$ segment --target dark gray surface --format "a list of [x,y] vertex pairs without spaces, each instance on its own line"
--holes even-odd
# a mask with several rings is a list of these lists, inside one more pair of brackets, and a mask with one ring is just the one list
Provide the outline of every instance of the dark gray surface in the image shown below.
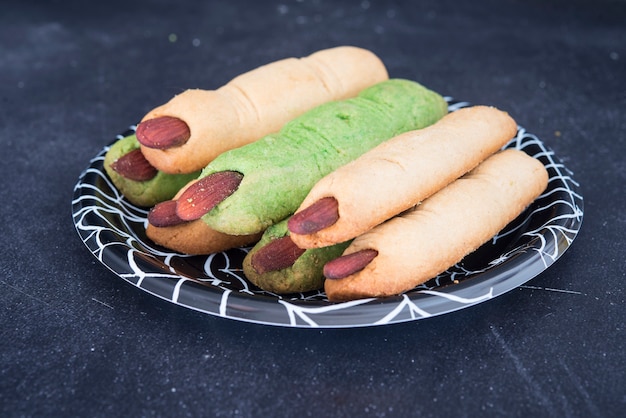
[[[3,0],[0,16],[0,143],[3,153],[0,175],[2,268],[0,302],[0,416],[330,416],[618,416],[626,407],[624,315],[625,244],[626,56],[626,3],[622,1],[451,1],[392,2],[368,1],[198,2],[181,5],[163,1],[101,3]],[[341,43],[370,48],[384,59],[392,76],[414,79],[441,93],[478,104],[490,104],[510,112],[518,122],[540,136],[574,172],[585,193],[585,220],[575,244],[553,267],[525,285],[494,300],[449,315],[392,326],[346,330],[309,330],[268,327],[211,317],[160,300],[129,285],[101,266],[78,239],[69,213],[73,187],[89,160],[107,143],[151,109],[187,87],[215,88],[243,71],[285,56],[300,56]]]

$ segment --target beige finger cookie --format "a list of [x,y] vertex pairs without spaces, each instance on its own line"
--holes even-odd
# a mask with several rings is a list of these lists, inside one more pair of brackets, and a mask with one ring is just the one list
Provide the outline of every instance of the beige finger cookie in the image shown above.
[[292,239],[300,248],[313,248],[331,245],[351,239],[409,208],[431,195],[475,167],[486,158],[500,149],[516,134],[517,124],[507,113],[492,107],[475,106],[449,113],[436,123],[423,129],[407,132],[387,141],[323,178],[314,186],[290,221],[289,226]]
[[[240,235],[231,235],[219,232],[213,229],[200,219],[186,222],[178,218],[175,213],[176,199],[191,185],[196,181],[190,182],[175,195],[173,200],[163,202],[152,209],[148,216],[149,221],[146,230],[146,235],[157,244],[174,251],[185,254],[194,255],[209,254],[252,244],[258,241],[262,234]],[[159,226],[166,223],[168,226]]]
[[174,97],[167,103],[154,109],[147,114],[137,128],[137,135],[143,155],[153,166],[164,172],[174,174],[191,172],[201,169],[221,153],[254,141],[268,134],[278,131],[283,125],[306,111],[326,102],[346,99],[357,95],[362,89],[388,79],[387,71],[381,60],[370,51],[358,47],[343,46],[319,51],[305,58],[290,58],[270,63],[238,76],[217,90],[190,89]]
[[[380,297],[396,295],[409,290],[446,270],[494,236],[519,215],[525,208],[546,189],[548,178],[547,170],[539,161],[518,150],[505,150],[492,156],[472,171],[431,196],[413,210],[389,220],[355,239],[341,257],[326,264],[324,271],[326,277],[325,290],[330,300],[337,301],[370,297]],[[360,260],[359,254],[371,256],[366,261]]]
[[156,243],[164,247],[183,254],[196,255],[209,254],[252,244],[258,241],[261,234],[237,236],[224,234],[214,230],[200,220],[197,220],[173,226],[163,227],[157,227],[149,223],[146,229],[147,236]]

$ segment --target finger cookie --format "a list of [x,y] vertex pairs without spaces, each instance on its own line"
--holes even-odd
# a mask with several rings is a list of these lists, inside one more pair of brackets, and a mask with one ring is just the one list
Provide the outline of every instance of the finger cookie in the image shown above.
[[331,301],[338,301],[370,297],[382,297],[396,295],[409,290],[446,270],[494,236],[513,220],[535,199],[545,190],[548,180],[547,171],[541,162],[519,150],[510,149],[494,154],[472,171],[431,196],[413,209],[378,226],[353,240],[342,256],[327,263],[324,268],[326,294]]
[[347,246],[348,242],[326,247],[306,250],[298,248],[290,239],[286,219],[268,228],[258,242],[245,257],[243,263],[243,270],[246,278],[258,287],[264,290],[279,294],[285,294],[312,291],[322,289],[324,280],[323,269],[325,263],[340,256]]
[[155,243],[169,249],[180,253],[192,255],[201,255],[224,251],[233,248],[250,245],[260,240],[261,234],[243,235],[230,235],[219,232],[211,228],[200,219],[189,222],[184,222],[177,217],[175,212],[176,200],[192,182],[190,182],[175,195],[173,199],[162,202],[158,205],[154,206],[148,214],[148,223],[146,229],[146,235]]
[[106,173],[120,193],[136,206],[151,207],[159,203],[170,199],[184,186],[199,175],[199,171],[187,174],[170,174],[157,170],[144,158],[135,134],[120,139],[113,143],[105,155],[103,165]]
[[279,133],[266,136],[258,141],[222,154],[206,167],[195,184],[187,189],[177,201],[177,213],[180,218],[189,221],[201,218],[214,229],[232,235],[257,233],[291,215],[298,207],[312,186],[325,175],[354,159],[375,146],[399,133],[431,125],[447,113],[447,104],[440,95],[413,81],[394,79],[379,83],[362,91],[356,98],[324,104],[289,122]]
[[474,106],[449,113],[436,123],[426,128],[407,132],[384,142],[355,160],[335,170],[317,182],[288,223],[292,239],[299,247],[306,248],[322,247],[352,239],[377,225],[410,208],[472,169],[489,156],[499,150],[516,134],[517,124],[507,113],[492,107]]
[[329,101],[340,100],[356,96],[359,91],[388,78],[387,70],[381,60],[373,52],[348,45],[319,51],[304,58],[288,58],[265,65],[240,75],[216,90],[189,89],[174,97],[167,103],[148,112],[137,127],[137,135],[143,155],[155,168],[168,173],[190,173],[201,169],[223,152],[249,143],[278,130],[287,122],[316,106]]

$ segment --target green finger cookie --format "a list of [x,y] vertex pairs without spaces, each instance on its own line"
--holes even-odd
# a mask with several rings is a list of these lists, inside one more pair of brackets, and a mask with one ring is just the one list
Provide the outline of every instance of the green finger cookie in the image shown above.
[[246,277],[259,288],[273,293],[282,294],[313,291],[323,288],[324,279],[323,268],[326,263],[340,256],[347,247],[351,241],[326,247],[306,250],[290,267],[279,270],[271,271],[260,274],[252,267],[252,259],[258,251],[272,241],[289,235],[286,219],[276,224],[271,226],[266,230],[258,243],[252,248],[243,261],[243,270]]
[[134,134],[123,138],[115,142],[106,153],[104,161],[104,169],[117,189],[132,203],[138,206],[147,207],[153,206],[160,202],[172,199],[177,192],[190,181],[198,177],[199,172],[187,174],[169,174],[159,171],[152,179],[145,181],[134,181],[122,176],[111,168],[111,164],[118,160],[119,158],[140,147],[135,135]]
[[392,78],[364,90],[355,98],[323,104],[286,124],[280,132],[269,135],[253,143],[224,153],[207,165],[200,177],[223,171],[235,171],[243,174],[243,179],[236,191],[203,216],[203,220],[212,228],[225,233],[238,235],[262,232],[269,226],[291,215],[298,207],[315,183],[325,175],[356,158],[385,140],[404,132],[422,128],[434,123],[447,113],[447,104],[442,96],[412,81]]

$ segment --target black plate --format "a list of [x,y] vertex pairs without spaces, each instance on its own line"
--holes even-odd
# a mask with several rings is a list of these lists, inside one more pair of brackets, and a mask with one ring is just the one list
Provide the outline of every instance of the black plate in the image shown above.
[[[536,276],[553,264],[571,245],[581,226],[583,215],[583,198],[571,172],[538,137],[518,126],[518,134],[504,147],[519,149],[540,160],[548,170],[550,178],[547,190],[522,214],[504,230],[474,253],[444,273],[398,297],[365,299],[342,303],[330,303],[323,292],[281,296],[260,290],[246,280],[241,269],[243,259],[248,249],[236,249],[207,256],[187,256],[169,251],[152,243],[145,235],[147,209],[133,206],[118,192],[104,172],[103,162],[108,146],[92,159],[75,186],[72,204],[73,219],[80,238],[99,261],[123,279],[145,291],[179,305],[213,315],[242,321],[281,326],[338,328],[381,325],[421,319],[462,309],[498,296],[519,286]],[[448,99],[451,112],[469,104]],[[133,126],[115,140],[132,133]]]

